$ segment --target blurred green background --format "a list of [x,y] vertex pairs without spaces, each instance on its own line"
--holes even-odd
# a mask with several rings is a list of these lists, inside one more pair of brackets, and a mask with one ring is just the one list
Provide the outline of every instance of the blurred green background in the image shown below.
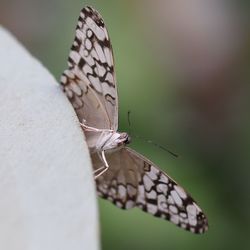
[[123,211],[106,201],[100,199],[101,236],[103,249],[157,249],[250,249],[250,165],[249,72],[249,32],[248,9],[249,5],[247,1],[215,1],[209,0],[171,1],[149,0],[121,1],[43,0],[0,0],[0,23],[14,34],[54,75],[58,79],[66,67],[66,61],[74,35],[76,23],[80,10],[86,5],[90,5],[98,10],[103,17],[108,28],[114,50],[116,74],[118,83],[119,101],[120,131],[128,131],[127,111],[132,110],[132,127],[133,133],[153,141],[179,154],[177,159],[158,148],[134,138],[131,146],[157,164],[186,189],[196,200],[208,217],[210,227],[208,232],[203,235],[194,235],[179,228],[168,222],[155,218],[136,209]]

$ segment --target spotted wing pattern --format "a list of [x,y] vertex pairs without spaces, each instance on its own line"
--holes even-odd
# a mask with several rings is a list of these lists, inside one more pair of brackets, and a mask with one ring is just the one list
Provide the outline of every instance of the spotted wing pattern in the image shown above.
[[82,8],[76,29],[76,35],[68,59],[68,69],[63,72],[61,79],[61,83],[78,116],[79,120],[89,126],[101,129],[112,129],[117,130],[118,122],[118,110],[116,80],[114,70],[113,54],[111,45],[107,30],[105,26],[102,18],[98,12],[90,7]]
[[[208,223],[204,214],[192,198],[178,184],[146,158],[129,148],[124,148],[117,151],[106,156],[110,166],[109,170],[97,179],[97,191],[100,196],[111,201],[117,206],[124,209],[128,209],[134,207],[139,207],[144,211],[156,216],[170,221],[180,227],[195,233],[204,233],[208,228]],[[92,158],[94,167],[98,168],[101,163],[96,155],[93,155]]]

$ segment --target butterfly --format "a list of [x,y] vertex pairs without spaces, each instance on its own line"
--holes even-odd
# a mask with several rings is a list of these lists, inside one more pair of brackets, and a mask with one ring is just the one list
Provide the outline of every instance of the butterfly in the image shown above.
[[204,233],[208,228],[208,222],[206,216],[187,192],[165,173],[161,170],[153,163],[142,155],[127,147],[130,141],[129,135],[124,132],[118,132],[118,100],[116,79],[114,69],[114,64],[112,48],[108,33],[102,17],[97,11],[90,7],[84,7],[81,12],[78,20],[75,38],[68,59],[68,68],[63,73],[61,77],[61,82],[63,90],[72,104],[78,117],[86,137],[91,156],[98,195],[110,201],[120,208],[125,209],[137,207],[153,215],[170,221],[180,227],[195,233]]

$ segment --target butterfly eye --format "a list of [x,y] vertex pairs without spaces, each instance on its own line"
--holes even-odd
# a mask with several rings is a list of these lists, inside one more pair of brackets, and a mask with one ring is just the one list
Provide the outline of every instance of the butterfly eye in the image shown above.
[[131,142],[131,138],[128,134],[127,137],[125,141],[125,144],[129,144]]

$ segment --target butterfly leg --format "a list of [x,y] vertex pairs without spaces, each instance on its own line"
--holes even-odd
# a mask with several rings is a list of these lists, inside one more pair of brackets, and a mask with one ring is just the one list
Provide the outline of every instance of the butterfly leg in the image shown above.
[[[94,132],[100,132],[104,131],[104,130],[104,129],[99,129],[85,125],[84,123],[80,123],[80,124],[83,128],[85,131]],[[114,132],[113,130],[106,129],[105,128],[105,131]]]
[[100,156],[99,154],[98,154],[101,159],[101,160],[104,164],[103,166],[99,168],[94,171],[94,178],[96,179],[100,176],[105,172],[108,170],[109,166],[106,159],[105,152],[106,151],[102,151]]

